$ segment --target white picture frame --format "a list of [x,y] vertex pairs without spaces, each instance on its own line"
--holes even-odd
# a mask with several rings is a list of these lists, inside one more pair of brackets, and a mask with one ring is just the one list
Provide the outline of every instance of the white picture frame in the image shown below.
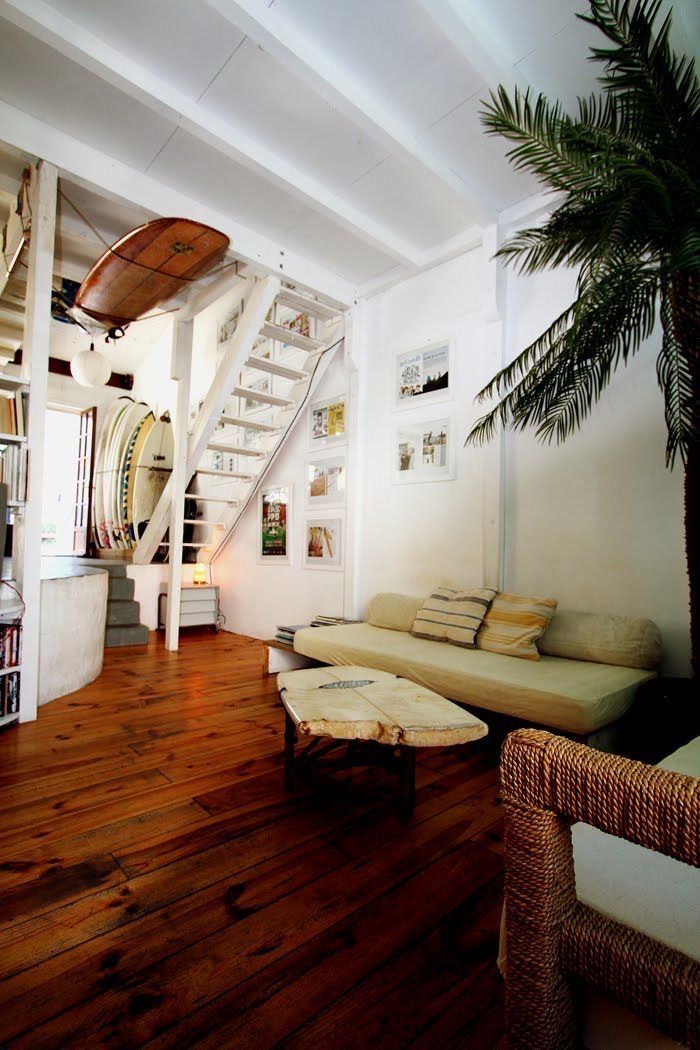
[[343,569],[344,543],[344,519],[339,515],[329,516],[316,515],[304,519],[302,563],[305,569],[339,571]]
[[454,466],[455,458],[453,423],[452,417],[446,416],[437,419],[433,418],[403,421],[395,428],[392,445],[392,465],[391,479],[394,484],[422,483],[453,480],[455,476]]
[[231,311],[227,317],[218,324],[217,340],[219,348],[233,337],[238,325],[244,306],[244,301],[242,298]]
[[321,449],[347,443],[348,431],[347,395],[344,393],[313,402],[309,407],[309,420],[308,424],[309,444],[309,450],[314,453]]
[[[259,564],[272,565],[291,565],[292,558],[292,483],[263,486],[259,491],[257,505],[257,560]],[[282,539],[279,530],[283,532]]]
[[344,450],[333,453],[331,449],[329,453],[308,458],[305,465],[305,504],[310,509],[318,507],[341,506],[345,505],[347,488],[347,458]]
[[395,409],[417,408],[451,399],[453,386],[453,346],[451,338],[432,341],[419,347],[395,352],[393,366],[393,405]]

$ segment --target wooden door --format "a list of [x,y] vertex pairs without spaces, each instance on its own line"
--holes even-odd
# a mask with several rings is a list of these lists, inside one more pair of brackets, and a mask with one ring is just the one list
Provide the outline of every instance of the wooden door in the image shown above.
[[95,439],[96,406],[80,412],[80,425],[78,451],[78,463],[74,512],[73,551],[74,555],[86,555],[89,546],[91,554],[93,544],[90,526],[90,512],[92,497]]

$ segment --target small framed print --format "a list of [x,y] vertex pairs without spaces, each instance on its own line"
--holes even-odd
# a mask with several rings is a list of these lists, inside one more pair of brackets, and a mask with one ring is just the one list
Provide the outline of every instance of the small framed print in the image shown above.
[[413,350],[397,353],[395,358],[394,381],[394,400],[396,408],[416,407],[450,398],[451,343],[448,339]]
[[344,443],[347,439],[347,428],[346,399],[345,394],[313,403],[310,407],[310,446],[313,451],[334,444]]
[[[242,374],[242,386],[256,393],[269,394],[272,392],[272,388],[271,375],[267,373],[261,375],[254,368],[246,371]],[[265,407],[265,403],[250,397],[245,397],[241,399],[241,413],[246,416],[256,412]],[[254,374],[258,378],[253,378]]]
[[270,486],[261,489],[259,496],[259,508],[258,525],[259,529],[258,562],[265,564],[291,564],[290,532],[291,516],[291,485]]
[[237,328],[244,306],[244,302],[242,299],[231,312],[227,318],[219,323],[218,332],[218,342],[219,346],[232,338]]
[[425,482],[451,480],[454,476],[454,455],[451,420],[447,418],[423,421],[402,424],[396,429],[393,447],[392,482],[397,483]]
[[339,517],[316,517],[306,519],[304,523],[304,546],[303,563],[305,568],[312,569],[331,569],[338,570],[342,568],[343,520]]
[[309,459],[306,465],[305,492],[305,499],[307,506],[311,507],[345,503],[346,493],[346,458],[344,453],[338,455]]

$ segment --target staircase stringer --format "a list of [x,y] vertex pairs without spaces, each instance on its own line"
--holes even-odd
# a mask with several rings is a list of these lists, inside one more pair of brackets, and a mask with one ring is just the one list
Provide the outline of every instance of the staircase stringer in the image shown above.
[[[240,371],[248,357],[263,325],[267,314],[274,301],[281,282],[276,276],[271,275],[261,279],[255,279],[254,287],[241,315],[237,329],[231,340],[195,421],[192,433],[189,437],[185,488],[189,484],[205,451]],[[134,551],[133,562],[137,564],[147,564],[151,562],[162,540],[169,523],[173,492],[173,480],[171,475],[166,485],[145,531]],[[187,418],[176,420],[176,426],[187,428],[188,422]],[[184,504],[181,512],[184,520]]]
[[319,352],[315,363],[309,362],[315,370],[311,374],[307,389],[297,405],[288,411],[293,414],[277,444],[270,454],[263,468],[251,486],[243,503],[233,509],[219,522],[223,529],[223,536],[209,560],[213,563],[230,540],[237,525],[246,509],[255,499],[268,473],[300,421],[304,416],[303,410],[322,380],[336,353],[343,343],[343,337],[339,335],[329,341],[329,347]]

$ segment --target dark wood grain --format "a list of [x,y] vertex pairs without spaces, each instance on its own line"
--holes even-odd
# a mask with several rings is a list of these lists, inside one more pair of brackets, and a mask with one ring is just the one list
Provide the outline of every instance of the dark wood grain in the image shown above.
[[503,1038],[502,985],[495,966],[502,875],[501,824],[496,758],[485,741],[459,748],[426,750],[418,754],[416,809],[408,822],[397,816],[391,779],[381,768],[339,770],[336,791],[283,788],[283,714],[261,642],[232,634],[188,633],[178,654],[168,653],[155,635],[142,651],[108,650],[99,681],[42,709],[38,722],[0,734],[0,784],[5,804],[0,834],[0,1045],[11,1047],[320,1047],[497,1046]]

